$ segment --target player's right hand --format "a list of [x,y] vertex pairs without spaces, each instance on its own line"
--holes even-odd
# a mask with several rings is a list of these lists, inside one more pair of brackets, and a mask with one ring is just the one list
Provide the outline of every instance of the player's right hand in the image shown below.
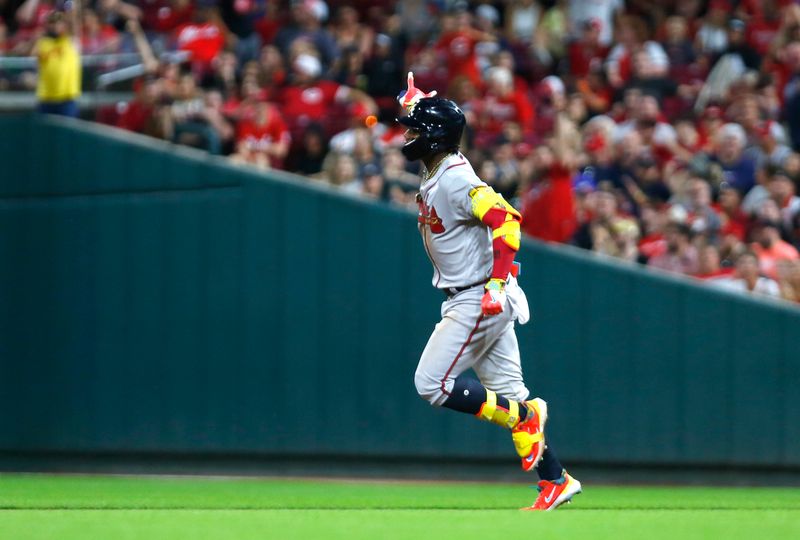
[[498,314],[502,312],[506,297],[505,287],[506,283],[503,279],[491,278],[484,287],[486,291],[481,300],[481,307],[483,314],[489,316]]

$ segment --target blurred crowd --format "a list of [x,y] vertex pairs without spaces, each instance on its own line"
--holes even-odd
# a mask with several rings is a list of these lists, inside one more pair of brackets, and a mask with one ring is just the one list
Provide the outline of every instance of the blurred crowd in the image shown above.
[[[711,286],[746,291],[800,302],[800,24],[800,4],[790,0],[502,0],[491,2],[456,0],[363,1],[311,0],[97,0],[83,3],[77,39],[83,54],[139,51],[147,72],[134,82],[134,100],[97,110],[96,121],[202,148],[248,166],[288,170],[390,204],[414,207],[419,172],[402,158],[396,96],[405,86],[406,73],[413,70],[417,87],[454,99],[466,113],[469,126],[461,148],[481,177],[523,212],[525,233],[546,241],[572,244],[601,254],[708,281]],[[51,0],[0,0],[0,54],[30,54],[45,28],[49,12],[66,7]],[[160,51],[186,51],[192,60],[180,64],[157,61]],[[30,85],[23,77],[12,80],[0,73],[0,86]]]

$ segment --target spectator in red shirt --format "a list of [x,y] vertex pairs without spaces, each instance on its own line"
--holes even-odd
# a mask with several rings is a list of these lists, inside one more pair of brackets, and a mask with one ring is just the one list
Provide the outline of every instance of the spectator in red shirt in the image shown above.
[[83,54],[107,54],[119,52],[121,40],[120,35],[113,26],[106,24],[102,24],[96,13],[90,9],[83,10],[83,23],[81,41],[81,49]]
[[144,133],[153,136],[160,137],[164,136],[158,129],[155,120],[155,113],[163,96],[163,85],[161,79],[153,76],[148,76],[140,83],[134,99],[123,106],[122,111],[116,123],[117,127],[140,133]]
[[733,273],[733,267],[722,267],[719,248],[713,244],[706,244],[699,249],[697,272],[693,276],[701,280],[708,280],[731,276]]
[[534,111],[526,94],[515,87],[512,73],[505,67],[492,67],[487,74],[488,88],[480,106],[478,117],[476,145],[481,146],[494,142],[501,133],[505,124],[512,121],[518,123],[525,137],[532,132],[534,123]]
[[[295,58],[293,64],[293,79],[291,84],[284,88],[281,98],[281,109],[284,116],[289,122],[289,128],[294,140],[302,140],[302,132],[312,122],[322,123],[328,130],[331,136],[337,129],[329,122],[332,111],[335,107],[354,102],[361,102],[365,104],[369,112],[374,113],[377,109],[373,100],[361,91],[326,80],[321,80],[322,68],[321,61],[311,54],[303,53]],[[345,122],[350,119],[345,114]]]
[[287,126],[277,107],[269,102],[261,101],[256,105],[254,117],[240,120],[236,127],[236,152],[232,157],[234,161],[252,164],[260,168],[282,168],[283,161],[288,152],[291,139]]
[[580,38],[569,45],[568,51],[569,69],[571,75],[577,79],[585,78],[594,67],[601,66],[609,52],[608,48],[600,43],[600,39],[602,23],[598,18],[591,18],[583,23],[583,30]]
[[667,249],[667,244],[663,234],[666,223],[667,214],[651,204],[644,204],[640,210],[640,227],[642,232],[642,236],[638,243],[638,248],[639,254],[638,261],[645,265],[649,259],[659,256],[665,253]]
[[547,241],[563,243],[569,241],[575,230],[574,205],[570,171],[557,162],[548,146],[540,146],[534,150],[533,159],[536,178],[530,185],[522,196],[522,211],[523,215],[522,230],[532,237]]
[[747,26],[746,38],[749,44],[762,56],[767,56],[773,42],[777,36],[781,25],[781,19],[783,8],[788,2],[784,0],[743,0],[742,6],[747,14],[751,17]]
[[744,241],[748,225],[748,217],[741,207],[741,203],[742,197],[740,192],[732,186],[727,184],[721,185],[718,197],[718,201],[713,207],[720,217],[721,221],[720,235],[724,241],[727,237],[731,236],[740,241]]
[[575,152],[571,145],[575,138],[574,127],[562,116],[557,119],[552,152],[547,145],[538,146],[532,156],[536,179],[524,192],[522,196],[523,231],[532,236],[547,241],[566,243],[573,237],[577,227],[574,197],[572,187],[572,177],[575,172]]
[[194,70],[199,73],[204,73],[210,71],[212,62],[222,50],[225,43],[224,29],[212,20],[212,10],[208,8],[199,8],[193,12],[192,21],[177,28],[175,34],[178,49],[192,54],[191,59]]
[[444,55],[448,70],[448,82],[460,76],[465,76],[477,85],[481,85],[481,80],[476,51],[476,45],[482,41],[492,41],[496,39],[494,35],[478,30],[472,26],[472,15],[464,8],[458,8],[455,14],[445,14],[441,19],[442,33],[435,47]]

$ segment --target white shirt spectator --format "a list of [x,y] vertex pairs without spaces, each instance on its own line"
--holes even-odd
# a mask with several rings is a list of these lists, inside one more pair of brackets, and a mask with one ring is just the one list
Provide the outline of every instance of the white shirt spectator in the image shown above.
[[751,292],[776,298],[780,298],[780,289],[778,283],[771,279],[764,277],[759,277],[752,292],[748,290],[746,280],[737,278],[721,278],[710,280],[708,282],[723,289],[740,292]]
[[570,0],[569,5],[569,14],[570,22],[573,32],[579,32],[584,22],[590,19],[595,18],[601,21],[602,25],[599,39],[600,43],[607,46],[611,43],[613,35],[614,21],[615,13],[623,8],[624,4],[623,0]]

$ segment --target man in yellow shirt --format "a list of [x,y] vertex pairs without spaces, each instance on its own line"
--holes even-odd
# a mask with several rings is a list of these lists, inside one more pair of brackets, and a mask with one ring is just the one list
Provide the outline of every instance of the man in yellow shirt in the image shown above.
[[[34,50],[38,60],[39,74],[37,86],[38,110],[43,113],[57,114],[74,117],[78,115],[77,101],[81,93],[81,66],[80,53],[74,33],[77,8],[73,7],[69,14],[69,22],[64,12],[56,11],[48,15],[44,35],[37,40]],[[70,22],[72,27],[72,32],[70,32]]]

